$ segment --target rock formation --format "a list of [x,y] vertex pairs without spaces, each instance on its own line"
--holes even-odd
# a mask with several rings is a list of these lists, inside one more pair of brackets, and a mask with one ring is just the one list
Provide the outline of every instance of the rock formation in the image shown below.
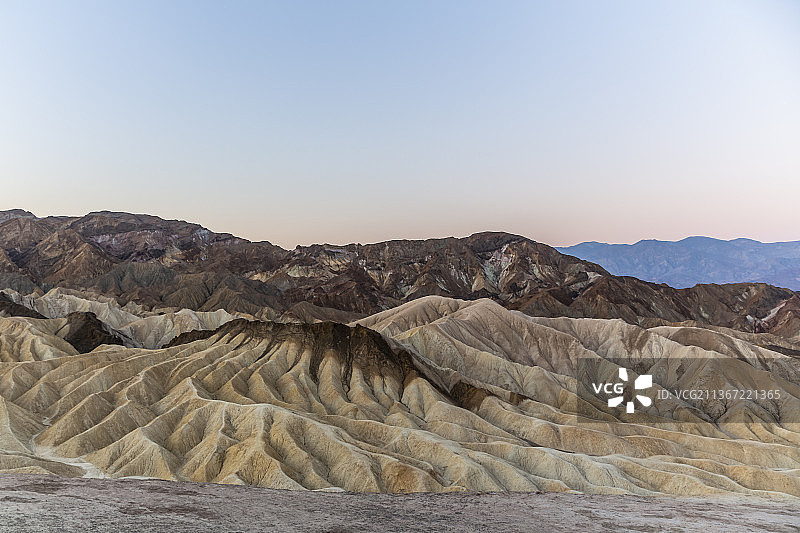
[[[647,329],[618,320],[532,317],[506,309],[491,300],[465,301],[431,295],[347,325],[325,322],[307,324],[235,320],[200,338],[153,350],[102,345],[82,355],[60,335],[63,319],[0,318],[2,411],[0,469],[11,472],[48,472],[73,476],[145,477],[254,485],[278,488],[390,492],[532,490],[649,494],[783,493],[800,497],[800,434],[790,414],[800,409],[796,359],[749,342],[756,334],[691,326],[654,326]],[[719,386],[737,386],[753,377],[761,388],[781,391],[781,400],[727,402],[723,409],[712,403],[661,402],[628,416],[597,402],[579,413],[576,371],[585,359],[619,362],[622,357],[630,368],[655,372],[657,388],[692,387],[715,374]],[[689,363],[719,359],[720,364],[709,368]]]
[[[193,224],[142,215],[102,212],[80,217],[37,218],[25,211],[0,213],[0,471],[83,477],[145,477],[296,489],[375,492],[458,491],[559,491],[638,495],[779,494],[800,497],[800,305],[794,292],[763,284],[700,285],[684,290],[612,275],[600,267],[520,236],[486,232],[469,237],[342,246],[316,245],[290,250],[212,232]],[[611,405],[592,387],[618,379],[638,383],[641,376],[652,376],[648,394],[636,410]],[[669,396],[670,390],[770,390],[769,396],[705,398]]]

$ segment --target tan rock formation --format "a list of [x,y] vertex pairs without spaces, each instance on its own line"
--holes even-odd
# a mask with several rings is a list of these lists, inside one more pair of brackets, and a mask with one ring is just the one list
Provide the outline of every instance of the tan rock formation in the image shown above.
[[[800,495],[800,435],[789,414],[800,407],[796,359],[750,342],[759,336],[722,329],[657,325],[648,329],[617,320],[530,317],[487,300],[468,302],[432,296],[345,325],[323,322],[311,324],[235,321],[224,324],[211,336],[157,350],[104,345],[81,355],[59,335],[59,319],[0,318],[0,471],[49,471],[63,475],[140,476],[284,488],[390,492],[425,491],[571,491],[609,493],[694,495],[724,493]],[[589,360],[601,374],[621,359],[634,376],[652,370],[656,388],[691,387],[714,378],[714,387],[750,385],[781,392],[781,400],[688,405],[678,400],[660,402],[632,415],[589,400],[578,414],[578,369]]]

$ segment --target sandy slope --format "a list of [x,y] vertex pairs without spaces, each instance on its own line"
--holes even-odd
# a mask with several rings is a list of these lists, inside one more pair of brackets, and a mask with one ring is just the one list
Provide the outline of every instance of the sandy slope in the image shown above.
[[[3,362],[0,366],[0,471],[70,475],[137,476],[294,489],[320,489],[368,492],[453,491],[575,491],[584,493],[649,495],[776,494],[800,496],[800,436],[788,414],[800,409],[796,359],[748,342],[747,337],[720,329],[663,326],[646,329],[617,320],[532,318],[487,300],[468,302],[431,296],[361,320],[358,325],[230,321],[209,338],[157,350],[103,346],[81,355],[33,318],[0,318]],[[583,360],[602,361],[621,356],[628,368],[655,373],[659,387],[690,386],[713,378],[715,387],[748,383],[782,392],[780,401],[711,403],[688,406],[675,399],[629,416],[597,402],[589,403],[585,420],[576,420],[576,372]]]
[[630,531],[659,532],[793,533],[800,528],[800,506],[794,501],[734,497],[716,498],[646,498],[634,496],[596,496],[563,494],[503,493],[429,494],[407,495],[302,493],[230,486],[131,480],[118,481],[71,479],[53,477],[0,474],[0,531],[118,532],[178,532],[213,531],[240,532],[261,531],[346,533],[430,531],[447,533],[501,531],[505,533],[604,532]]

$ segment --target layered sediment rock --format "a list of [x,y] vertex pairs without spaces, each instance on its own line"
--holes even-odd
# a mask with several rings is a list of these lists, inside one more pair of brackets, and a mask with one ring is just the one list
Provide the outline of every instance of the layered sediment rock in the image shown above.
[[[2,466],[3,470],[118,477],[139,476],[287,488],[390,492],[469,490],[535,490],[641,494],[784,493],[800,497],[800,434],[789,413],[800,409],[796,359],[753,344],[743,332],[684,326],[655,326],[647,329],[618,320],[530,317],[487,300],[469,302],[429,296],[348,325],[323,322],[308,324],[237,320],[224,324],[209,337],[153,350],[104,345],[81,355],[41,319],[0,318],[4,360],[0,366]],[[622,357],[631,369],[654,371],[657,388],[692,387],[713,375],[719,388],[755,380],[759,388],[781,391],[781,400],[728,402],[721,413],[713,403],[662,402],[630,415],[597,402],[578,412],[578,367],[587,360],[618,362]],[[749,422],[735,423],[743,413]]]

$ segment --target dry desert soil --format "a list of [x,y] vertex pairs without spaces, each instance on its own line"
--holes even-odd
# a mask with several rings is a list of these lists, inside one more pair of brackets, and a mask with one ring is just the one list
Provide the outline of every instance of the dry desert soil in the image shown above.
[[505,533],[634,531],[639,532],[795,532],[800,530],[800,503],[795,499],[766,499],[755,497],[684,498],[537,493],[463,493],[403,495],[335,493],[277,490],[227,485],[169,482],[153,480],[103,480],[3,473],[0,477],[0,531],[5,532],[179,532],[199,531],[234,532],[265,531],[335,533],[429,531],[436,532],[501,531]]

